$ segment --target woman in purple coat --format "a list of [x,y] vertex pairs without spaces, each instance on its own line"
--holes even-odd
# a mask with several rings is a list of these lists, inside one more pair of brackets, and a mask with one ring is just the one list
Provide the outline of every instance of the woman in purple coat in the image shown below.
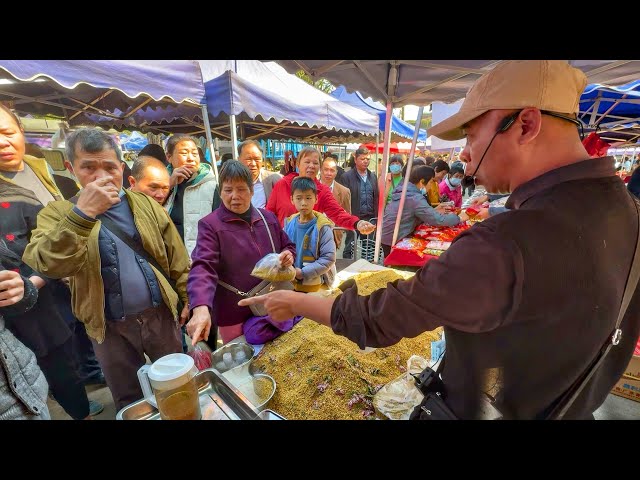
[[[245,293],[262,281],[250,275],[257,261],[269,253],[273,253],[268,228],[283,266],[293,265],[296,247],[283,230],[276,216],[270,211],[253,207],[251,203],[253,192],[252,176],[248,168],[238,161],[227,161],[220,172],[220,181],[222,205],[216,210],[199,221],[197,243],[192,255],[192,263],[187,286],[190,305],[193,315],[186,328],[194,346],[200,340],[207,341],[212,327],[218,327],[224,344],[242,334],[242,324],[252,316],[250,308],[237,306],[240,295],[218,285],[219,279]],[[217,346],[211,341],[210,346],[214,350]]]

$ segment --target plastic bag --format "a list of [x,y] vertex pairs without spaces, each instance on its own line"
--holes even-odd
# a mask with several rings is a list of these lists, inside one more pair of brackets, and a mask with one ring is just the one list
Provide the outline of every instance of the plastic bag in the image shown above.
[[429,362],[424,358],[413,354],[408,360],[407,365],[407,372],[383,386],[374,396],[373,401],[376,410],[393,420],[408,420],[416,405],[420,404],[424,397],[422,393],[415,385],[415,381],[411,373],[418,375],[428,366]]
[[281,265],[279,258],[279,254],[275,253],[269,253],[257,262],[251,273],[252,276],[265,280],[273,282],[280,282],[293,281],[296,274],[295,268],[291,266],[284,268]]
[[207,351],[196,345],[194,349],[187,353],[194,359],[195,366],[199,371],[213,367],[212,366],[212,358],[211,353]]

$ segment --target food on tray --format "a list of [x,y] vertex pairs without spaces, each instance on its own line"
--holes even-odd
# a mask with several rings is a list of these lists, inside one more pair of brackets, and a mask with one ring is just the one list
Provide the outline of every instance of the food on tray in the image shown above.
[[[358,346],[344,337],[334,334],[331,329],[308,319],[303,319],[291,330],[266,345],[254,362],[254,366],[274,377],[278,387],[267,407],[278,412],[288,419],[352,419],[385,418],[373,407],[373,396],[387,383],[406,371],[407,360],[414,354],[430,359],[431,342],[441,339],[441,328],[421,334],[414,338],[402,340],[391,347],[379,348],[369,353],[362,353]],[[402,277],[390,269],[377,272],[367,272],[354,276],[360,295],[367,295]]]

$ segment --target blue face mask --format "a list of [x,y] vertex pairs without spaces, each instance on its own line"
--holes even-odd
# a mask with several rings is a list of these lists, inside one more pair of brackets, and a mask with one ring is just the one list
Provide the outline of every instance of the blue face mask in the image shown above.
[[420,191],[422,195],[426,195],[427,193],[427,191],[425,187],[422,187],[420,190]]
[[223,161],[220,160],[216,161],[216,165],[217,167],[221,167],[222,163],[222,162]]
[[393,174],[397,174],[401,173],[402,169],[402,166],[398,164],[391,164],[389,168],[391,173]]
[[461,185],[462,178],[456,178],[453,177],[449,178],[449,180],[450,184],[454,187],[456,187],[460,185]]

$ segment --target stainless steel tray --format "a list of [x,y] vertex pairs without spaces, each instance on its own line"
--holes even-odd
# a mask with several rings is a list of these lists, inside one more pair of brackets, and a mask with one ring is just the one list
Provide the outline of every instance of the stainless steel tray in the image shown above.
[[[202,420],[263,420],[258,416],[259,411],[254,408],[242,393],[214,369],[210,368],[199,372],[195,378],[199,394]],[[160,415],[157,409],[143,399],[125,407],[117,413],[116,420],[160,420]]]
[[261,411],[259,415],[259,418],[263,420],[286,420],[286,418],[285,418],[276,412],[272,410],[268,409]]

